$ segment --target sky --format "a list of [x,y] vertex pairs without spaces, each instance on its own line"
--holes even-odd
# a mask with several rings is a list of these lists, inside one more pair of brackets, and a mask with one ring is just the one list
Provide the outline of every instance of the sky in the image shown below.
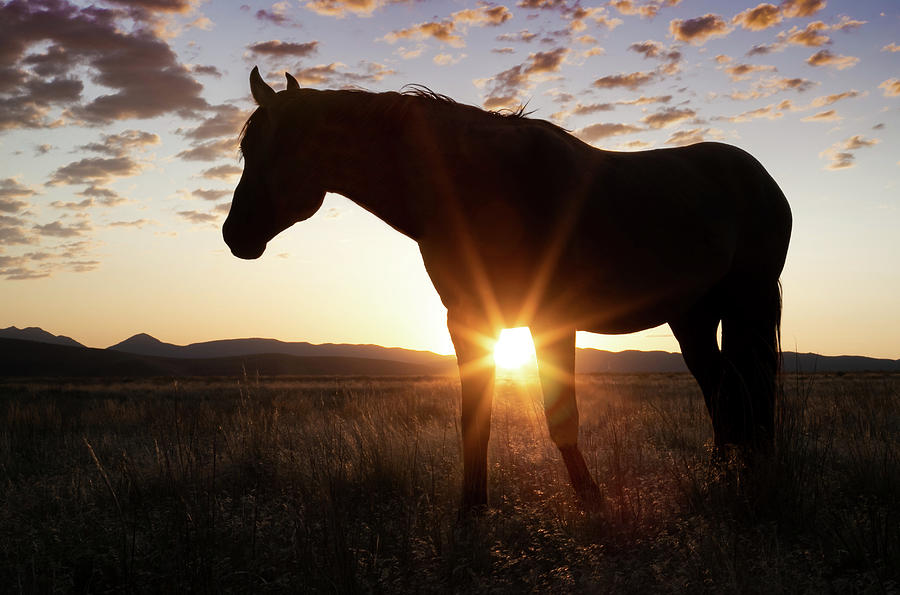
[[[550,120],[599,148],[634,151],[716,140],[740,146],[758,158],[783,189],[793,209],[794,229],[784,274],[783,346],[794,351],[900,358],[900,3],[892,1],[789,0],[779,3],[685,0],[617,0],[601,3],[548,0],[485,2],[377,0],[294,0],[247,3],[186,0],[32,0],[0,3],[0,326],[36,326],[102,348],[142,331],[176,344],[233,337],[270,337],[290,341],[370,343],[452,353],[442,305],[427,276],[415,244],[342,196],[328,194],[320,213],[275,237],[261,260],[244,262],[230,255],[220,233],[241,170],[237,134],[253,108],[247,76],[255,64],[276,91],[284,88],[284,71],[291,72],[303,86],[388,91],[419,83],[464,103],[496,110],[526,105],[532,117]],[[667,325],[623,337],[578,333],[578,346],[606,349],[679,350]]]

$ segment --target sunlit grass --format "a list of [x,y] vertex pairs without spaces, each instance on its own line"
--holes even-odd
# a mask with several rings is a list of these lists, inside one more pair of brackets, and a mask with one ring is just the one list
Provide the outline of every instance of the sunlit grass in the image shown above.
[[362,378],[92,382],[0,381],[0,535],[0,579],[10,592],[582,592],[649,593],[892,592],[900,579],[900,514],[895,496],[900,488],[900,376],[789,376],[779,420],[779,447],[750,483],[710,457],[711,430],[702,399],[691,376],[658,374],[579,376],[578,385],[584,455],[606,498],[602,513],[586,516],[578,509],[557,451],[548,436],[537,382],[502,376],[497,383],[489,456],[491,512],[467,524],[456,519],[460,484],[458,383],[446,379]]

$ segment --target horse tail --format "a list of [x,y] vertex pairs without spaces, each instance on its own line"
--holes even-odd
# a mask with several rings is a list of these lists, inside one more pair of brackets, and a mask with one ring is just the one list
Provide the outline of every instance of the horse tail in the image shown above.
[[783,358],[781,334],[781,326],[783,306],[783,290],[780,278],[776,282],[777,291],[774,297],[774,318],[775,322],[774,331],[774,349],[776,360],[775,372],[776,376],[782,371],[783,363]]

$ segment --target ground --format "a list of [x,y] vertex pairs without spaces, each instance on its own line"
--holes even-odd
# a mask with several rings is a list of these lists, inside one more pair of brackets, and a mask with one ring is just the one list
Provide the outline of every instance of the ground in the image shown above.
[[790,593],[899,592],[900,584],[900,375],[784,375],[776,453],[749,473],[711,457],[711,427],[698,389],[689,375],[580,375],[578,385],[584,455],[605,496],[604,510],[590,515],[578,510],[561,461],[548,436],[534,378],[498,378],[489,459],[491,509],[481,517],[460,520],[456,514],[461,481],[457,382],[443,378],[267,378],[159,380],[82,380],[0,379],[0,535],[0,582],[11,592],[375,592]]

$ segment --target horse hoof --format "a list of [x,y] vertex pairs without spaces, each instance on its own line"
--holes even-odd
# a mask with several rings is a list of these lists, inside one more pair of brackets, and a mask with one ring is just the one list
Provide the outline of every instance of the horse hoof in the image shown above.
[[458,513],[458,519],[461,521],[468,519],[483,517],[488,513],[490,509],[486,501],[481,500],[475,501],[470,501],[464,500],[461,504]]
[[580,508],[587,513],[598,513],[602,511],[604,500],[602,492],[598,486],[593,481],[590,485],[576,491],[576,494]]

